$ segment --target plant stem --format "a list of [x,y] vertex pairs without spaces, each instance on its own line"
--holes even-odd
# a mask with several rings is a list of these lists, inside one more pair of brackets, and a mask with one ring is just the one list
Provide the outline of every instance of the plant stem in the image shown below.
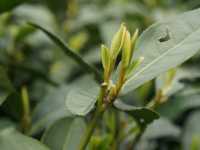
[[140,140],[146,129],[146,127],[141,127],[140,131],[139,132],[136,136],[134,140],[129,147],[130,150],[136,149],[135,148]]
[[92,120],[89,125],[84,136],[84,138],[80,145],[80,149],[78,150],[85,150],[90,140],[95,129],[97,125],[98,120],[101,118],[102,115],[103,114],[98,111],[96,111],[92,119]]
[[117,111],[115,110],[113,110],[114,116],[114,123],[115,125],[113,131],[114,129],[112,136],[112,141],[110,145],[111,145],[110,148],[110,150],[117,150],[119,145],[120,139],[119,141],[120,130],[119,132],[120,126],[119,115]]
[[105,94],[106,93],[107,85],[102,84],[100,94],[98,100],[97,108],[96,109],[93,117],[91,122],[89,124],[88,128],[86,129],[86,133],[84,135],[82,142],[81,142],[79,150],[85,150],[89,142],[96,127],[98,122],[98,120],[100,120],[103,115],[104,111],[105,111],[106,107],[103,107],[102,109],[102,105]]
[[22,124],[22,129],[24,133],[27,133],[28,129],[29,130],[31,123],[30,113],[30,109],[29,98],[27,88],[26,86],[23,86],[21,90],[22,104],[23,109]]
[[116,90],[113,94],[115,95],[107,95],[106,90],[107,92],[108,83],[107,78],[101,86],[101,89],[100,94],[98,100],[97,107],[95,111],[95,113],[92,119],[92,120],[89,125],[84,136],[84,138],[81,143],[80,145],[80,149],[78,150],[85,150],[89,142],[96,127],[98,120],[100,120],[103,115],[103,114],[108,107],[112,104],[117,97],[120,91],[125,80],[125,68],[122,66],[121,68],[119,80],[117,84]]

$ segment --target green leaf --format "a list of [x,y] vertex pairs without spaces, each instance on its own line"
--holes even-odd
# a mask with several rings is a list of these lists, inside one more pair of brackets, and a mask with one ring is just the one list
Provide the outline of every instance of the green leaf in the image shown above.
[[62,85],[59,87],[54,88],[50,89],[49,90],[45,96],[44,99],[41,99],[41,102],[39,102],[33,112],[32,119],[32,127],[29,133],[30,134],[35,134],[41,131],[45,128],[48,128],[51,124],[60,119],[66,117],[73,116],[73,115],[70,110],[66,107],[66,98],[69,93],[71,89],[75,89],[78,86],[87,89],[92,86],[96,84],[91,78],[90,76],[85,76],[75,81],[67,86],[66,85]]
[[[97,100],[99,88],[94,82],[94,84],[89,87],[91,88],[83,87],[85,88],[77,87],[75,88],[70,91],[66,98],[66,103],[67,109],[69,109],[73,114],[83,116],[87,115],[94,107]],[[88,84],[90,84],[89,82]]]
[[176,141],[180,139],[181,132],[180,128],[171,123],[170,121],[162,117],[157,120],[156,120],[151,124],[147,127],[141,139],[138,144],[138,149],[150,150],[149,149],[149,148],[156,139],[166,139],[171,138],[169,139],[174,140]]
[[171,98],[165,103],[159,107],[157,111],[163,116],[164,116],[171,119],[175,119],[185,112],[186,111],[190,109],[200,107],[200,103],[199,99],[200,97],[200,91],[196,91],[193,89],[189,90],[185,90],[184,93],[181,93]]
[[182,136],[182,140],[183,150],[189,150],[189,149],[193,150],[190,148],[194,147],[194,140],[197,139],[198,139],[198,143],[197,140],[195,143],[195,147],[198,147],[199,150],[200,146],[200,140],[199,142],[200,136],[200,130],[199,126],[200,122],[200,111],[195,111],[197,112],[193,112],[190,116],[186,123],[185,122],[184,131]]
[[146,128],[145,132],[143,136],[143,138],[152,139],[166,137],[170,137],[179,138],[179,137],[181,133],[181,132],[180,128],[179,128],[171,123],[170,121],[164,118],[158,118],[160,119],[156,120]]
[[42,142],[46,144],[51,150],[76,150],[80,144],[81,138],[83,134],[86,127],[84,120],[81,118],[63,118],[55,123],[49,128],[46,130],[42,138]]
[[24,135],[17,131],[13,125],[8,121],[0,119],[0,148],[3,150],[37,150],[50,150],[47,147],[38,141],[30,137]]
[[183,14],[173,18],[153,25],[149,28],[141,35],[136,44],[136,49],[134,55],[135,60],[140,57],[144,57],[143,63],[141,64],[127,81],[124,87],[123,94],[133,90],[164,72],[182,63],[194,55],[200,48],[200,36],[199,38],[200,30],[200,21],[196,18],[200,18],[200,9],[184,13]]
[[[13,10],[13,16],[16,17],[16,18],[20,25],[21,23],[23,26],[23,24],[28,26],[34,30],[34,28],[26,23],[28,21],[30,21],[39,24],[43,27],[48,29],[53,32],[55,32],[59,29],[58,28],[56,20],[55,14],[45,6],[41,4],[36,5],[32,5],[32,4],[27,3],[25,4],[20,6]],[[37,36],[37,39],[38,37],[38,35],[42,33],[36,33],[35,35],[33,34],[28,37],[28,41],[30,37],[31,37]],[[38,39],[35,40],[41,40],[40,38]],[[46,39],[41,39],[43,40],[42,41]],[[41,36],[44,37],[44,35]],[[41,41],[39,41],[40,44]],[[31,40],[32,38],[30,39]]]
[[13,94],[13,90],[14,91],[11,83],[6,74],[4,69],[0,66],[0,105],[2,105],[2,104],[7,98],[12,92]]
[[38,104],[34,110],[32,117],[32,127],[29,134],[35,134],[42,130],[43,129],[49,126],[54,122],[61,118],[69,116],[73,116],[72,115],[65,105],[65,98],[69,90],[69,87],[63,86],[56,88],[50,90],[41,102],[39,103]]
[[114,106],[118,109],[122,111],[126,112],[132,116],[134,117],[134,118],[141,127],[146,127],[147,125],[151,123],[155,120],[159,118],[159,114],[154,111],[144,107],[137,107],[129,105],[124,103],[119,100],[118,100],[114,102]]
[[8,0],[10,1],[6,0],[1,0],[0,3],[0,13],[2,13],[11,9],[24,2],[28,0]]
[[40,30],[46,34],[52,41],[64,51],[64,53],[75,61],[82,67],[84,71],[86,71],[90,73],[94,73],[95,77],[100,81],[101,81],[102,76],[100,72],[95,68],[91,65],[89,64],[84,60],[83,60],[81,56],[80,56],[68,47],[68,45],[64,43],[61,39],[54,34],[50,32],[42,27],[38,25],[33,23],[28,23],[32,26]]
[[0,132],[4,130],[4,129],[11,128],[15,128],[16,125],[12,122],[9,120],[5,118],[1,118],[0,121]]

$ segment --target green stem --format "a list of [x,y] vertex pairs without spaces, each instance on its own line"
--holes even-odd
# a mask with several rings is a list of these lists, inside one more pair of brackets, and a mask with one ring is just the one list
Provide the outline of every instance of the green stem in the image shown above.
[[107,87],[107,83],[105,86],[103,83],[101,89],[100,94],[98,100],[97,108],[96,109],[93,117],[91,122],[89,124],[88,128],[86,129],[86,133],[84,135],[82,142],[81,142],[79,150],[85,150],[90,140],[95,129],[97,125],[98,120],[100,120],[103,115],[104,112],[106,108],[104,107],[103,109],[102,106],[103,101],[106,91]]
[[118,112],[115,110],[113,110],[114,116],[114,124],[115,124],[112,135],[112,140],[110,146],[111,144],[110,150],[117,150],[118,149],[120,140],[119,141],[120,130],[119,132],[120,127],[119,116]]
[[94,115],[92,120],[89,125],[84,136],[83,140],[80,145],[80,149],[78,150],[85,150],[90,140],[95,129],[97,125],[98,119],[99,121],[102,115],[103,114],[98,111],[96,111]]
[[27,133],[28,129],[29,130],[31,123],[30,112],[30,108],[29,99],[28,92],[26,86],[23,86],[21,90],[21,95],[23,111],[22,122],[22,129],[24,133]]
[[156,108],[160,105],[162,100],[164,97],[162,90],[161,90],[157,91],[157,92],[154,98],[147,104],[147,108],[154,110]]
[[[108,107],[112,104],[117,97],[121,89],[125,79],[125,70],[122,66],[121,71],[121,72],[119,80],[117,84],[117,88],[115,93],[113,94],[115,95],[107,95],[106,92],[108,84],[106,81],[101,85],[101,89],[100,94],[98,100],[97,108],[94,115],[92,120],[89,125],[87,129],[83,139],[80,145],[80,149],[78,150],[85,150],[89,142],[96,127],[98,120],[100,120],[103,115],[103,114]],[[111,97],[106,97],[109,96]]]
[[139,132],[136,136],[134,140],[129,147],[130,150],[131,150],[135,149],[138,143],[142,137],[142,136],[144,133],[146,129],[146,127],[140,127],[140,131]]

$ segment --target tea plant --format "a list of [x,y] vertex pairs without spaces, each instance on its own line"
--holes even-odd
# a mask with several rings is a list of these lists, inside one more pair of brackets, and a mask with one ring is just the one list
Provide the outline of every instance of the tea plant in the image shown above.
[[[161,73],[175,67],[195,54],[199,50],[198,33],[199,23],[196,22],[194,15],[199,15],[199,10],[195,10],[179,16],[171,20],[167,20],[166,22],[155,24],[144,32],[138,40],[138,30],[136,30],[132,37],[124,24],[122,24],[119,30],[113,38],[110,48],[104,45],[101,46],[101,50],[102,64],[104,71],[102,76],[94,69],[71,51],[68,47],[52,34],[38,25],[31,24],[40,29],[45,33],[66,52],[66,54],[72,57],[87,70],[91,71],[99,79],[103,78],[100,85],[99,93],[94,95],[91,91],[97,88],[92,87],[86,90],[80,89],[70,92],[66,98],[66,104],[68,108],[73,114],[78,115],[85,116],[94,108],[94,114],[84,134],[80,146],[80,150],[85,149],[94,131],[99,120],[101,120],[102,116],[107,109],[116,105],[116,108],[123,111],[127,111],[131,112],[137,121],[141,131],[140,132],[135,140],[138,140],[148,124],[159,117],[157,113],[151,109],[161,104],[168,90],[170,83],[173,79],[174,73],[169,73],[169,80],[163,88],[159,90],[155,97],[147,107],[139,108],[123,104],[120,100],[116,101],[121,95],[133,90],[142,84],[152,79]],[[118,55],[121,59],[115,72],[115,69]],[[111,78],[114,71],[114,79]],[[193,40],[192,44],[189,43]]]
[[[126,23],[122,23],[118,30],[113,37],[110,46],[103,44],[98,48],[101,55],[101,70],[86,60],[54,33],[41,25],[30,20],[26,25],[23,33],[29,34],[37,30],[42,31],[54,43],[59,47],[59,53],[74,61],[85,75],[75,82],[70,82],[66,85],[60,84],[48,77],[46,73],[41,72],[36,69],[15,63],[0,61],[0,80],[0,99],[1,111],[7,115],[4,116],[12,116],[14,120],[20,117],[20,123],[19,127],[11,121],[5,118],[1,119],[0,128],[0,146],[3,150],[18,149],[59,150],[112,149],[139,149],[140,143],[144,138],[148,138],[148,132],[152,131],[155,136],[168,135],[168,128],[170,133],[175,136],[179,134],[179,130],[171,125],[170,123],[161,117],[159,113],[170,115],[173,119],[173,112],[166,112],[173,102],[168,99],[173,99],[172,95],[178,91],[183,91],[177,99],[186,99],[191,96],[190,89],[183,90],[183,85],[179,81],[179,65],[185,62],[197,53],[200,48],[200,22],[198,19],[200,16],[200,8],[153,24],[140,34],[139,28],[132,33],[129,32]],[[27,86],[14,87],[5,70],[7,64],[11,67],[21,69],[27,71],[51,85],[49,89],[50,93],[44,101],[37,103],[32,116],[31,103]],[[154,79],[156,88],[153,95],[150,100],[145,100],[142,105],[133,104],[133,93],[140,88],[144,90],[147,85]],[[190,147],[193,149],[198,148],[198,137],[192,139]],[[168,127],[165,131],[156,132],[155,127],[159,128],[164,125]],[[178,104],[177,111],[193,104],[183,105]],[[40,142],[31,137],[42,138]],[[16,104],[12,103],[11,99],[18,99],[14,101]],[[160,124],[160,126],[156,127],[154,123]],[[22,35],[18,35],[19,41]],[[129,97],[128,103],[125,97]],[[193,82],[184,80],[183,82]],[[196,120],[192,117],[191,120]],[[199,103],[198,101],[194,105]]]

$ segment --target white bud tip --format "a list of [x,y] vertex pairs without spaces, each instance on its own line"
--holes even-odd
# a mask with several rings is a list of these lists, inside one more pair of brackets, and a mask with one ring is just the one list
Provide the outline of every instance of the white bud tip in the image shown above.
[[144,60],[144,57],[140,57],[139,60],[141,62],[145,61]]

